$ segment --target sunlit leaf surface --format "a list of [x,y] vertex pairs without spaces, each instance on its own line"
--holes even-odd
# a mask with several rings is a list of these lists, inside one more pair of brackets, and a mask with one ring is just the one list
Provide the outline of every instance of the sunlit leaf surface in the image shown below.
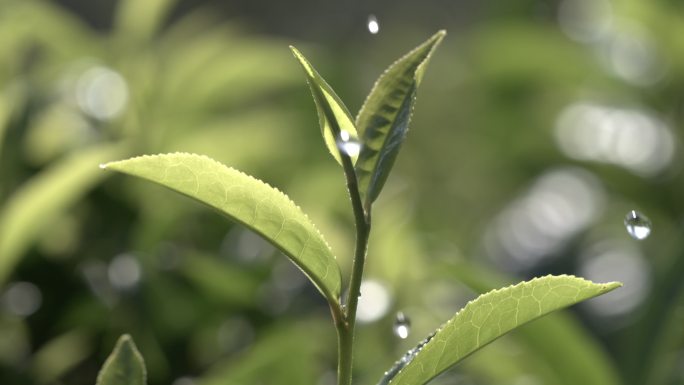
[[293,53],[302,66],[307,76],[307,80],[311,90],[318,111],[319,121],[326,145],[333,156],[342,165],[341,156],[346,154],[355,162],[359,152],[357,132],[350,114],[347,108],[341,100],[327,83],[318,73],[306,58],[295,47],[290,47]]
[[356,166],[360,192],[364,195],[367,207],[377,198],[390,172],[407,132],[416,96],[416,91],[421,81],[427,64],[432,54],[446,34],[446,31],[439,31],[425,42],[395,62],[380,76],[367,98],[356,119],[356,125],[362,137],[362,146]]
[[183,153],[143,156],[107,164],[105,168],[147,179],[193,198],[215,209],[256,232],[282,251],[309,277],[327,299],[332,303],[338,303],[341,284],[340,270],[328,245],[308,217],[283,193],[261,181],[204,156]]
[[581,278],[563,275],[538,278],[484,294],[469,303],[433,335],[410,359],[389,383],[393,385],[417,385],[424,384],[467,356],[515,328],[549,313],[615,289],[622,284],[614,282],[603,284],[596,284]]

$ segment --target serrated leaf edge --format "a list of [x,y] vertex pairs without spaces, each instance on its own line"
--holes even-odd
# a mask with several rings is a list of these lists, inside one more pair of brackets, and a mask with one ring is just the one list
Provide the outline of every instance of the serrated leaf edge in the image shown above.
[[[422,47],[427,44],[430,44],[433,40],[437,40],[432,47],[429,52],[416,68],[414,72],[414,77],[424,63],[429,60],[447,33],[446,30],[440,30],[432,36],[426,41],[420,44],[396,60],[386,68],[376,80],[370,90],[365,99],[354,120],[357,130],[359,129],[358,122],[359,118],[366,108],[368,100],[380,83],[397,64],[412,55]],[[413,113],[413,105],[409,117],[410,122]],[[359,133],[361,137],[364,133]],[[414,93],[414,100],[415,98],[415,91]]]
[[[493,294],[514,288],[514,287],[525,284],[531,284],[537,281],[548,278],[566,278],[577,279],[589,284],[601,286],[601,290],[605,290],[602,294],[622,286],[624,285],[620,282],[596,283],[590,280],[584,278],[566,274],[558,275],[549,274],[541,277],[535,277],[529,280],[511,284],[504,287],[491,290],[481,294],[469,301],[448,320],[436,329],[427,337],[430,341],[422,346],[421,345],[416,355],[432,341],[434,336],[457,319],[458,315],[465,311],[481,298],[488,295]],[[388,383],[391,385],[396,377],[404,370],[406,366],[397,372],[394,378]],[[543,314],[524,323],[527,323],[533,321],[545,315]],[[476,348],[477,351],[483,346]],[[522,324],[515,327],[514,329],[522,325]],[[468,356],[465,356],[460,359],[466,358]]]
[[294,205],[298,209],[301,211],[304,216],[311,224],[313,228],[325,243],[326,247],[331,250],[331,253],[336,260],[336,256],[332,252],[332,250],[322,234],[304,211],[286,194],[276,187],[271,185],[266,182],[244,172],[224,164],[216,160],[205,155],[183,152],[175,152],[171,153],[166,153],[150,154],[133,157],[122,161],[109,162],[100,166],[103,169],[107,169],[109,165],[121,162],[134,160],[144,158],[152,158],[162,156],[170,156],[177,155],[198,157],[207,160],[227,169],[234,171],[275,191],[281,196]]
[[[216,160],[205,155],[197,154],[186,152],[173,152],[169,153],[147,154],[134,157],[119,161],[114,161],[99,165],[100,169],[107,170],[109,166],[114,164],[142,159],[159,157],[164,156],[172,156],[176,155],[181,156],[189,156],[204,159],[226,169],[236,172],[268,188],[272,189],[298,209],[306,219],[323,242],[330,252],[334,260],[338,260],[332,249],[323,235],[306,213],[286,194],[279,189],[257,178],[242,171],[226,165]],[[338,301],[339,301],[339,298],[334,298]],[[342,281],[340,276],[340,282]],[[330,293],[334,295],[336,293]]]

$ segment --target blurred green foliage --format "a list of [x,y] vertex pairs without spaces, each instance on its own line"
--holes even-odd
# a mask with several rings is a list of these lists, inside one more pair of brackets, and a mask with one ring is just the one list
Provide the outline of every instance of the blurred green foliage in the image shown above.
[[[293,41],[254,33],[237,19],[227,22],[209,7],[171,18],[173,1],[119,1],[112,30],[95,31],[79,18],[48,0],[4,0],[0,2],[0,274],[2,298],[0,322],[0,384],[91,384],[118,335],[131,332],[147,362],[150,384],[187,384],[191,377],[199,384],[328,384],[335,364],[334,330],[327,322],[327,307],[296,270],[252,234],[193,203],[157,187],[121,177],[109,182],[96,165],[136,154],[180,151],[202,153],[254,175],[287,192],[325,233],[343,269],[349,270],[352,220],[343,187],[344,179],[321,145],[310,97],[287,47]],[[367,274],[389,292],[388,310],[380,319],[360,325],[356,360],[359,383],[374,383],[394,360],[478,292],[542,273],[573,273],[597,280],[622,280],[629,296],[545,318],[495,343],[434,382],[453,384],[678,384],[684,382],[684,287],[684,245],[681,240],[684,187],[680,157],[684,75],[684,19],[679,2],[624,0],[605,2],[566,0],[471,6],[468,24],[458,17],[458,7],[397,6],[377,15],[381,29],[376,36],[361,31],[342,40],[311,33],[327,56],[314,59],[333,86],[354,111],[386,63],[436,29],[448,28],[451,33],[422,83],[412,130],[377,206]],[[630,239],[621,223],[625,213],[637,207],[653,220],[653,235],[641,242]],[[412,335],[405,341],[392,335],[392,314],[400,309],[412,318]],[[575,119],[590,129],[567,130],[563,123]],[[549,232],[524,233],[541,222]],[[573,202],[573,190],[592,198]],[[534,206],[544,196],[549,205]],[[534,258],[521,258],[526,249]]]

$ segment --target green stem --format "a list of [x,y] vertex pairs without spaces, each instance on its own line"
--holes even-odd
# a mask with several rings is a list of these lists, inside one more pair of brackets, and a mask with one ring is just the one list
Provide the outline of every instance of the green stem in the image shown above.
[[343,155],[342,160],[355,219],[356,235],[356,244],[351,276],[349,281],[346,309],[343,320],[335,319],[338,337],[338,385],[351,385],[352,381],[354,334],[357,308],[364,268],[368,242],[371,226],[370,210],[366,211],[363,205],[353,165],[350,158]]

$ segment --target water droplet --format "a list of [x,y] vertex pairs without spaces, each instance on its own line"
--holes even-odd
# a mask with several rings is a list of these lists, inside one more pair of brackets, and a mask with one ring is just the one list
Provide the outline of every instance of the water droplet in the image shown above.
[[436,331],[423,340],[416,346],[405,353],[389,370],[385,372],[383,377],[377,385],[388,385],[391,381],[406,365],[412,361],[415,357],[422,349],[434,336],[436,333]]
[[105,163],[101,163],[100,165],[99,163],[99,168],[101,169],[105,169],[107,168],[107,164]]
[[356,157],[360,153],[361,145],[356,138],[352,137],[347,131],[341,131],[339,135],[339,139],[337,143],[339,149],[346,154],[351,157]]
[[379,31],[379,24],[377,19],[375,15],[371,14],[368,18],[367,25],[368,29],[371,34],[377,34]]
[[633,238],[638,240],[642,240],[646,238],[651,234],[652,224],[648,217],[638,211],[632,210],[626,216],[624,220],[624,224],[629,235]]
[[409,318],[402,312],[398,312],[395,319],[393,326],[393,330],[395,335],[402,339],[406,339],[410,333],[410,329],[411,323]]

